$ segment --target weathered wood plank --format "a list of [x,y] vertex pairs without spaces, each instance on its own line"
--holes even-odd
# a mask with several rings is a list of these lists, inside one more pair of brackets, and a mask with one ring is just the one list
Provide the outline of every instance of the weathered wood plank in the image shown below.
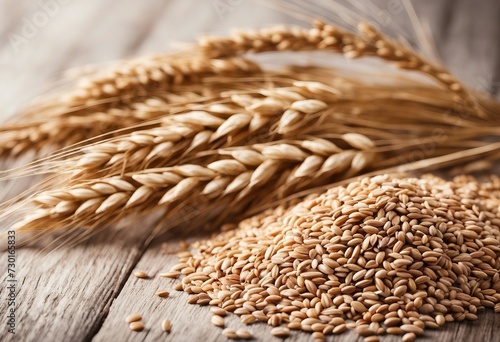
[[[26,248],[17,250],[16,273],[17,284],[16,317],[17,335],[8,334],[7,329],[0,329],[0,340],[47,341],[80,341],[90,339],[100,327],[110,305],[142,253],[148,234],[147,228],[129,233],[124,231],[113,234],[107,231],[84,244],[71,248],[64,248],[49,252]],[[133,42],[147,39],[147,31],[139,30],[155,23],[148,19],[163,7],[163,1],[137,3],[137,5],[121,7],[121,1],[115,0],[107,2],[71,2],[61,7],[37,33],[14,52],[11,42],[3,42],[5,48],[0,51],[0,61],[8,60],[8,64],[0,65],[0,103],[5,104],[0,115],[4,119],[9,110],[4,108],[16,108],[27,98],[41,92],[40,87],[60,75],[61,71],[69,66],[99,62],[125,56],[134,50]],[[32,18],[33,14],[42,9],[34,5],[9,18],[14,22],[4,26],[8,32],[22,33],[22,25],[18,23],[20,17]],[[0,291],[0,309],[4,328],[7,318],[7,283],[3,281]],[[2,274],[7,275],[7,262],[1,262],[0,269]],[[7,253],[0,253],[0,259],[7,260]],[[141,11],[145,16],[136,16]],[[2,194],[7,190],[4,186]]]
[[[17,249],[16,272],[17,285],[16,290],[16,335],[9,334],[6,328],[7,294],[6,281],[0,289],[0,311],[2,315],[2,328],[0,334],[0,341],[40,341],[41,336],[46,341],[81,341],[90,338],[98,328],[114,298],[118,293],[123,283],[128,277],[132,268],[143,253],[142,247],[146,238],[143,232],[137,230],[132,232],[122,231],[113,235],[108,231],[83,244],[70,248],[63,248],[48,252],[27,248]],[[2,261],[0,271],[3,276],[7,274],[6,264],[7,256],[3,252],[0,256]]]
[[[188,294],[173,290],[174,285],[181,279],[171,279],[159,277],[158,274],[167,271],[179,261],[175,254],[166,254],[158,242],[149,247],[135,268],[144,271],[153,276],[151,279],[139,279],[133,276],[129,278],[111,308],[109,314],[100,330],[94,338],[93,342],[105,342],[114,339],[118,341],[155,341],[164,339],[170,341],[220,341],[226,339],[221,335],[222,329],[211,324],[210,320],[212,315],[208,307],[187,304]],[[448,324],[436,331],[427,330],[421,341],[433,341],[438,340],[444,342],[469,341],[500,341],[497,326],[500,322],[500,316],[489,310],[480,314],[479,321]],[[225,320],[226,326],[234,329],[245,328],[252,333],[256,341],[283,341],[274,337],[270,333],[271,328],[264,323],[257,323],[246,326],[242,324],[236,315],[230,313]],[[134,332],[130,330],[125,320],[128,315],[137,312],[143,316],[143,321],[146,327],[142,332]],[[354,331],[349,331],[343,334],[335,336],[334,341],[342,342],[363,341]],[[307,341],[311,340],[310,334],[302,332],[292,332],[291,337],[286,341]],[[172,323],[171,333],[167,334],[162,331],[160,324],[165,319],[170,319]],[[171,236],[168,245],[170,250],[174,251],[179,248],[179,239]],[[159,290],[168,290],[172,294],[167,298],[160,298],[154,294]],[[385,336],[382,341],[391,342],[398,342],[402,338],[397,336]]]

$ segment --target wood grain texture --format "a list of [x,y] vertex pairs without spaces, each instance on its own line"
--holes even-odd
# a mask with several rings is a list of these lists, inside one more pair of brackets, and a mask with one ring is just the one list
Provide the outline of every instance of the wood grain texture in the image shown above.
[[[48,251],[26,248],[17,250],[16,274],[17,286],[16,314],[18,331],[14,337],[6,329],[0,329],[0,341],[39,341],[42,336],[44,341],[82,341],[91,339],[103,321],[112,302],[129,276],[131,271],[142,255],[147,233],[136,231],[108,231],[72,248],[64,248]],[[0,307],[2,318],[6,316],[6,300],[1,300]],[[1,299],[5,299],[7,295],[6,285],[1,287],[0,292]],[[1,274],[7,274],[6,264],[2,263]],[[3,252],[1,259],[6,261],[6,256]]]
[[[141,223],[126,231],[100,234],[83,244],[70,248],[65,247],[49,252],[32,249],[18,249],[18,282],[17,335],[8,334],[3,320],[0,331],[0,341],[154,341],[158,340],[181,341],[224,341],[220,329],[211,325],[209,309],[186,304],[187,294],[172,291],[171,298],[161,299],[153,295],[157,289],[171,289],[175,281],[156,277],[148,280],[137,279],[130,273],[135,269],[142,269],[154,275],[176,263],[176,256],[163,254],[158,243],[147,246],[148,225]],[[233,1],[238,5],[221,12],[214,7],[216,1],[176,0],[123,1],[73,0],[61,5],[48,22],[37,29],[35,35],[17,47],[12,44],[9,34],[22,34],[24,22],[43,10],[40,3],[11,0],[0,0],[0,103],[3,109],[0,115],[4,119],[29,99],[44,92],[47,85],[53,86],[64,69],[90,63],[94,64],[150,52],[164,51],[172,48],[172,42],[190,42],[197,34],[206,32],[225,33],[232,27],[253,27],[294,20],[251,1]],[[418,0],[415,8],[431,26],[440,53],[447,65],[472,87],[497,93],[500,74],[500,48],[497,42],[500,35],[500,2],[496,0],[439,0]],[[500,317],[487,310],[477,322],[447,325],[438,331],[428,331],[422,341],[500,341]],[[408,17],[390,0],[375,1],[381,10],[402,27],[409,27]],[[134,310],[143,314],[146,329],[139,333],[131,332],[123,319]],[[259,324],[248,328],[260,341],[280,341],[271,337],[267,325]],[[166,318],[173,320],[172,334],[166,335],[160,330],[160,322]],[[0,289],[0,316],[5,319],[6,291],[4,285]],[[334,341],[363,341],[352,333],[335,336]],[[308,341],[311,337],[303,333],[293,333],[291,341]],[[232,315],[226,320],[229,327],[242,327],[238,319]],[[0,273],[6,275],[5,253],[1,253]],[[178,241],[170,237],[169,247],[176,249]],[[399,337],[384,337],[383,341],[398,341]]]
[[[160,340],[177,341],[222,341],[227,340],[221,333],[223,329],[210,324],[211,314],[209,307],[186,304],[189,297],[186,293],[173,290],[174,285],[181,279],[171,279],[159,277],[158,274],[167,271],[178,262],[175,253],[166,254],[160,243],[155,243],[149,247],[135,268],[154,276],[150,279],[139,279],[133,276],[129,278],[111,307],[109,314],[100,330],[94,338],[93,342],[120,341],[156,341]],[[499,317],[490,310],[481,313],[478,321],[447,324],[442,328],[436,331],[426,330],[425,336],[418,341],[437,341],[446,342],[469,341],[499,341],[498,330]],[[283,340],[270,335],[271,327],[261,323],[256,323],[249,325],[242,324],[236,315],[230,314],[225,319],[226,327],[235,329],[244,328],[250,331],[256,341],[278,342]],[[145,328],[143,332],[134,332],[129,329],[125,319],[130,313],[139,312],[143,317]],[[328,337],[328,341],[344,342],[363,341],[354,331],[348,331],[342,334]],[[290,338],[285,341],[311,341],[311,335],[303,332],[292,331]],[[170,335],[161,330],[161,322],[165,319],[170,319],[172,323],[172,329]],[[170,236],[168,248],[173,251],[179,248],[180,239]],[[168,290],[172,294],[167,298],[160,298],[154,294],[159,290]],[[384,336],[382,342],[397,342],[401,340],[401,336]],[[476,339],[475,334],[481,334],[481,339]]]

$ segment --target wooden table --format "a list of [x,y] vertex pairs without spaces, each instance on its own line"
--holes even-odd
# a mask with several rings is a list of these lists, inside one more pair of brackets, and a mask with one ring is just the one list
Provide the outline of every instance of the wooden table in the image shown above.
[[[182,341],[224,341],[219,329],[211,325],[209,308],[187,305],[187,294],[173,291],[169,299],[160,299],[153,294],[157,289],[171,289],[175,281],[157,277],[148,280],[138,279],[130,274],[135,269],[142,269],[154,275],[167,270],[177,261],[175,256],[161,252],[161,241],[149,243],[147,229],[140,225],[132,229],[101,234],[84,243],[70,248],[64,247],[53,250],[17,249],[17,327],[15,336],[7,332],[7,284],[5,280],[7,257],[4,252],[1,256],[0,270],[3,277],[0,306],[1,320],[0,341],[150,341],[159,340]],[[47,0],[40,2],[0,0],[0,100],[3,118],[11,114],[27,100],[41,93],[68,68],[89,63],[98,63],[145,53],[168,50],[171,42],[191,41],[197,34],[207,32],[225,33],[231,27],[252,27],[293,20],[252,1],[213,0],[209,1],[163,0],[134,1],[130,0],[87,1]],[[499,95],[500,67],[500,2],[496,0],[419,0],[416,7],[419,14],[429,22],[440,53],[447,65],[473,88],[490,91]],[[500,341],[500,316],[490,311],[480,314],[480,320],[472,323],[449,324],[438,331],[428,331],[422,341]],[[375,15],[388,16],[406,28],[409,22],[397,1],[376,1],[382,12],[371,12]],[[130,331],[123,319],[131,312],[143,313],[146,329],[139,333]],[[279,341],[268,333],[270,328],[263,324],[248,326],[259,341]],[[160,323],[166,317],[173,322],[172,333],[168,336],[161,332]],[[327,339],[338,341],[361,341],[353,332]],[[289,340],[306,341],[311,338],[305,333],[294,333]],[[235,316],[226,320],[231,327],[242,326]],[[179,241],[170,236],[169,248],[176,249]],[[382,341],[398,341],[397,337],[384,337]]]

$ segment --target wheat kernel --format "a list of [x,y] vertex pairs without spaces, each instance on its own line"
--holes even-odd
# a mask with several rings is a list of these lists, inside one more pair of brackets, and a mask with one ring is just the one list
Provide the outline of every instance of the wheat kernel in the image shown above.
[[169,296],[170,294],[170,292],[165,290],[160,290],[162,291],[157,291],[155,294],[160,297],[163,298],[165,298]]
[[416,337],[416,334],[412,332],[409,332],[404,335],[403,334],[402,341],[405,342],[411,342],[415,341]]
[[241,339],[246,339],[244,340],[252,339],[253,337],[253,336],[248,330],[244,329],[238,329],[236,332],[237,337]]
[[142,331],[144,329],[144,325],[143,323],[139,321],[134,321],[136,322],[132,322],[129,324],[129,328],[133,331]]
[[170,332],[171,328],[172,325],[170,320],[166,319],[164,320],[163,320],[161,324],[163,331],[168,332]]
[[289,336],[290,334],[290,332],[288,328],[282,327],[276,327],[272,329],[271,330],[271,334],[277,337],[284,338]]
[[149,275],[145,272],[140,270],[137,270],[133,272],[133,275],[138,278],[143,279],[149,279]]
[[142,315],[138,313],[133,313],[126,317],[126,322],[129,323],[130,323],[142,320]]
[[219,327],[224,327],[225,324],[224,319],[223,317],[217,315],[213,315],[211,319],[212,324]]

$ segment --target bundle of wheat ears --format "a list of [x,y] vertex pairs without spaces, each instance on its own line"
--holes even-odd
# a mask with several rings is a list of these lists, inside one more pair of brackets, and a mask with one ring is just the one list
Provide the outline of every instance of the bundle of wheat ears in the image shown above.
[[[291,197],[299,197],[318,188],[364,174],[429,169],[497,158],[500,144],[484,138],[499,136],[499,104],[483,95],[474,94],[443,67],[429,61],[404,43],[386,36],[364,21],[351,30],[315,20],[311,28],[277,26],[258,30],[244,30],[227,37],[204,37],[186,51],[144,57],[117,63],[105,69],[86,73],[67,91],[43,98],[0,127],[0,148],[2,157],[7,160],[35,151],[39,158],[26,165],[3,171],[0,179],[5,182],[26,176],[44,175],[40,183],[0,205],[0,219],[18,232],[36,236],[57,232],[69,233],[75,230],[93,232],[122,220],[163,210],[162,227],[171,228],[188,217],[207,223],[209,213],[217,213],[216,224],[237,220]],[[247,56],[283,51],[295,55],[320,53],[323,59],[338,53],[357,61],[350,64],[351,73],[337,67],[292,65],[267,68]],[[373,58],[392,65],[393,70],[368,73],[356,72],[355,66]]]

